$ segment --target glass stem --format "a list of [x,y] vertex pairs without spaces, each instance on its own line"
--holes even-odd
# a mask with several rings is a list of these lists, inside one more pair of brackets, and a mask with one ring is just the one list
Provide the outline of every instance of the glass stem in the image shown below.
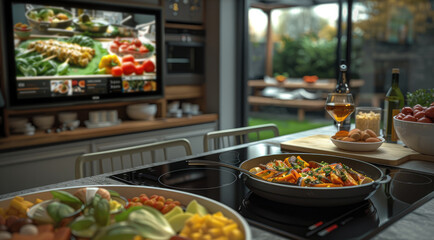
[[341,131],[342,122],[339,122],[338,120],[337,124],[337,128],[338,132]]

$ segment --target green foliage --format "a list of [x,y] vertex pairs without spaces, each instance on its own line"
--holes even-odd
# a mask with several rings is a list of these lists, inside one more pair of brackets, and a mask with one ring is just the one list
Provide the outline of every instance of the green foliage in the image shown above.
[[419,89],[413,92],[407,92],[407,98],[408,106],[409,106],[413,107],[414,105],[419,104],[422,106],[429,107],[432,102],[434,102],[434,88],[430,89]]
[[[304,121],[300,122],[296,120],[285,120],[269,119],[253,118],[249,118],[248,122],[248,126],[252,126],[264,124],[268,123],[272,123],[276,124],[279,130],[280,136],[307,130],[308,130],[325,126],[332,124],[332,121],[328,122],[318,123],[320,122]],[[267,139],[273,137],[272,132],[265,132],[260,134],[260,140]],[[256,134],[252,134],[249,138],[250,141],[256,141]]]
[[282,36],[281,41],[282,47],[275,51],[273,59],[273,72],[279,72],[277,73],[287,72],[290,77],[302,77],[308,75],[316,75],[320,78],[335,78],[335,51],[337,44],[337,40],[335,39],[328,41],[323,39],[319,39],[316,34],[306,34],[300,38],[294,39],[286,36]]

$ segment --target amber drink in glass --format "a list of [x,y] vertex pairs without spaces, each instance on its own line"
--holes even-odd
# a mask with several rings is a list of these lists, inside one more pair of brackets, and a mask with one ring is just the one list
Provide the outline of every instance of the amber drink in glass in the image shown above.
[[329,93],[326,102],[325,110],[326,108],[326,110],[338,124],[338,131],[340,131],[341,130],[342,122],[349,116],[354,112],[355,108],[353,99],[352,94],[342,93]]

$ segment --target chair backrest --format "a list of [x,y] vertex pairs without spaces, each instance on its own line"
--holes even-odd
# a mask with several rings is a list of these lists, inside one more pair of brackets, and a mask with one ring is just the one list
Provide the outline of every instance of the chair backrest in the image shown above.
[[[185,156],[192,155],[191,143],[186,139],[180,139],[170,140],[147,144],[99,152],[85,154],[78,157],[75,164],[75,177],[78,179],[87,176],[91,176],[95,175],[132,167],[156,162],[157,157],[162,158],[161,161],[168,160],[168,155],[167,148],[184,148],[185,152]],[[178,154],[179,151],[176,151],[178,157],[184,156]]]
[[207,133],[204,137],[204,151],[214,150],[222,148],[241,144],[255,141],[260,140],[260,133],[269,132],[273,133],[273,137],[279,136],[279,130],[275,124],[262,124],[264,125],[259,125],[232,129],[220,130]]

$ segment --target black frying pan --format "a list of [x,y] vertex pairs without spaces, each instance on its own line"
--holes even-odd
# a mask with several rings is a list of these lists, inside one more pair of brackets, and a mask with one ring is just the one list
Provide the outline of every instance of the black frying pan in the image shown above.
[[241,163],[240,168],[248,170],[261,164],[265,164],[275,159],[283,160],[287,157],[294,155],[299,156],[306,161],[312,161],[333,163],[340,162],[359,172],[368,176],[374,180],[374,182],[356,186],[351,186],[328,188],[305,187],[274,183],[252,177],[245,174],[242,177],[247,187],[256,194],[262,197],[273,201],[290,204],[306,206],[338,206],[356,203],[367,199],[374,194],[381,184],[387,183],[391,180],[390,176],[386,175],[377,167],[371,164],[357,160],[349,158],[321,154],[299,153],[291,153],[289,154],[280,154],[263,156],[247,160]]
[[[226,164],[212,161],[196,160],[187,160],[188,164],[193,165],[215,165],[232,168],[238,170],[243,173],[242,178],[249,189],[256,194],[270,200],[282,203],[306,206],[341,206],[360,202],[369,198],[374,194],[381,184],[387,183],[391,180],[391,176],[385,176],[381,170],[374,165],[357,160],[343,157],[320,154],[300,153],[292,153],[290,154],[280,154],[263,156],[255,158],[242,162],[239,168]],[[291,185],[269,182],[260,178],[249,172],[250,169],[269,162],[276,159],[282,160],[293,155],[299,156],[306,161],[310,161],[334,163],[340,162],[359,172],[368,176],[374,180],[373,182],[356,186],[351,186],[327,188],[309,187],[303,187],[295,185]]]

